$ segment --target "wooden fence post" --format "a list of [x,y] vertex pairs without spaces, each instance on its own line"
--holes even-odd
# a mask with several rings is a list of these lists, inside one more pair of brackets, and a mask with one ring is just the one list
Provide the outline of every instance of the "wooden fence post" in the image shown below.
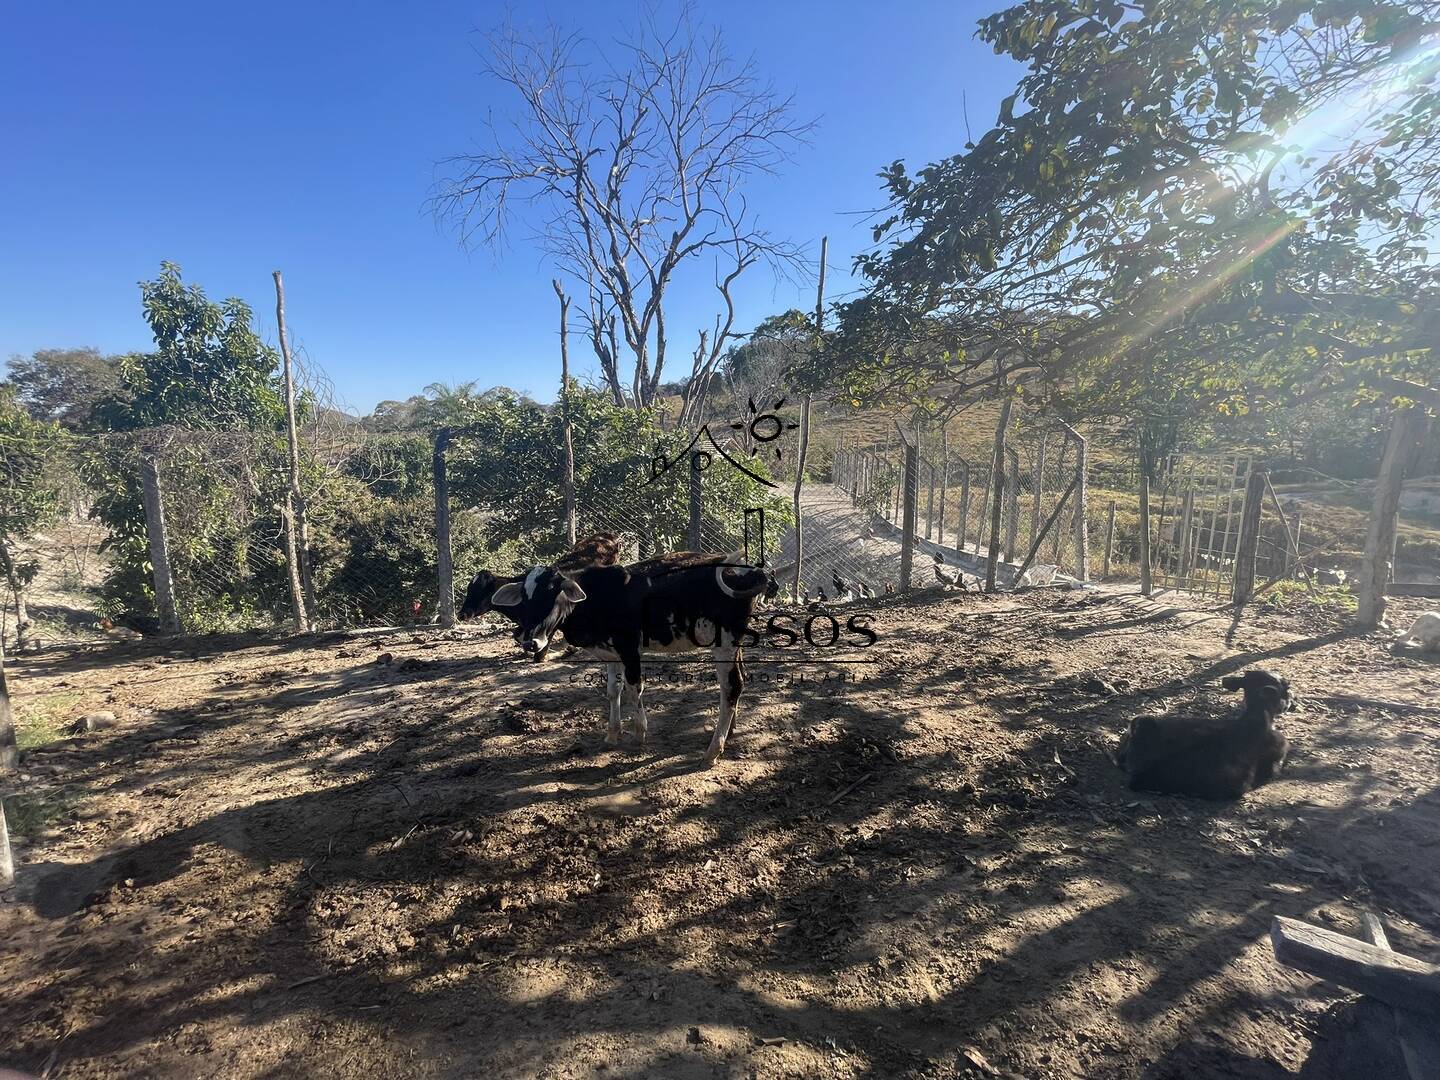
[[1088,508],[1088,445],[1086,439],[1067,425],[1067,429],[1076,443],[1077,450],[1076,471],[1077,480],[1076,501],[1074,514],[1076,547],[1076,576],[1081,582],[1089,581]]
[[1114,533],[1116,517],[1117,501],[1112,499],[1109,504],[1104,553],[1102,567],[1102,580],[1110,577]]
[[1237,607],[1243,607],[1254,595],[1256,560],[1260,535],[1260,525],[1268,473],[1262,465],[1251,470],[1242,507],[1240,529],[1234,573],[1234,602]]
[[311,631],[316,604],[309,555],[308,512],[300,481],[299,453],[292,358],[285,318],[285,301],[282,274],[276,269],[272,274],[276,292],[276,313],[279,342],[282,355],[288,453],[288,486],[283,524],[294,622],[297,634]]
[[926,461],[928,484],[928,491],[926,507],[926,521],[925,538],[929,540],[933,539],[934,513],[934,508],[936,485],[936,472],[933,462]]
[[562,487],[567,542],[573,548],[577,541],[578,534],[577,511],[574,474],[574,456],[571,419],[569,410],[568,319],[569,298],[564,292],[559,279],[552,279],[552,286],[560,302],[560,343],[562,374],[560,396],[563,442],[565,454]]
[[1415,406],[1392,411],[1390,430],[1376,483],[1367,533],[1365,552],[1356,587],[1359,602],[1355,622],[1364,630],[1376,630],[1382,623],[1386,608],[1385,590],[1393,565],[1398,529],[1398,514],[1406,459],[1418,424],[1423,418],[1423,408]]
[[1179,523],[1179,533],[1176,544],[1178,550],[1176,570],[1177,587],[1188,588],[1191,564],[1194,554],[1191,537],[1194,507],[1194,488],[1187,487],[1182,499]]
[[1139,486],[1139,534],[1140,588],[1141,595],[1148,597],[1152,594],[1152,564],[1149,477],[1145,462],[1143,458],[1140,465]]
[[1048,432],[1042,432],[1038,444],[1033,468],[1031,513],[1030,518],[1030,543],[1033,544],[1040,531],[1044,485],[1044,474],[1048,436]]
[[902,528],[900,570],[900,591],[905,592],[911,589],[918,493],[918,447],[902,439],[904,450],[904,460],[902,484]]
[[157,462],[148,454],[142,454],[141,465],[142,496],[146,518],[147,534],[157,612],[163,633],[178,634],[182,629],[175,598],[174,585],[168,550],[168,539]]
[[971,489],[971,470],[968,460],[961,458],[962,464],[961,503],[959,512],[957,536],[957,549],[962,552],[968,550],[968,521]]
[[1006,434],[1013,402],[1013,391],[1007,388],[997,424],[989,487],[994,488],[990,511],[990,534],[986,566],[985,591],[994,592],[1000,549],[1000,535],[1006,459]]
[[702,550],[701,524],[702,482],[700,462],[700,455],[703,451],[692,450],[689,463],[688,518],[686,543],[689,551],[698,552]]
[[938,543],[943,547],[945,538],[945,526],[946,508],[948,493],[949,465],[948,432],[945,426],[942,426],[942,457],[940,487],[940,507],[936,538]]
[[1012,448],[1006,447],[1006,453],[1010,463],[1006,481],[1008,500],[1008,511],[1006,517],[1005,546],[1005,557],[1007,562],[1014,562],[1020,509],[1020,465],[1018,452]]
[[450,428],[442,427],[435,435],[432,463],[434,488],[436,559],[438,599],[437,608],[440,626],[451,629],[455,624],[453,552],[451,541],[450,514],[446,468],[446,456],[452,433]]

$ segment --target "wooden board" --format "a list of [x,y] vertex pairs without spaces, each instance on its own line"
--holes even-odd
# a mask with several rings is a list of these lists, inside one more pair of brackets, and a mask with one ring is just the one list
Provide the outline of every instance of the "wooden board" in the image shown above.
[[1405,1009],[1430,1017],[1440,1018],[1440,967],[1353,938],[1277,915],[1272,922],[1271,939],[1276,958],[1282,963],[1370,996],[1396,1008]]

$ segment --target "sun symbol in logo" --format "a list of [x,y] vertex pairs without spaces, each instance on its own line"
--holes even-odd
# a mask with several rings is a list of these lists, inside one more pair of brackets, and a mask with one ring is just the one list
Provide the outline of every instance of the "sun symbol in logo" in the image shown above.
[[[754,458],[762,447],[779,439],[785,431],[794,430],[800,425],[796,423],[783,421],[776,413],[784,406],[786,399],[781,397],[768,411],[760,411],[752,398],[747,398],[748,412],[745,420],[731,422],[731,428],[737,430],[747,430],[753,443],[749,456]],[[782,460],[781,449],[777,446],[773,451],[776,461]]]

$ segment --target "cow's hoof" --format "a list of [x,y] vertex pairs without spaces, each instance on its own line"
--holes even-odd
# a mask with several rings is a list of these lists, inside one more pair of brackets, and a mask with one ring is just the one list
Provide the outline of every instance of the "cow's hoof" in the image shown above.
[[713,767],[723,754],[723,748],[719,749],[712,748],[704,754],[703,763],[706,768]]
[[618,746],[620,740],[618,734],[613,734],[607,733],[603,743],[608,747],[613,748]]

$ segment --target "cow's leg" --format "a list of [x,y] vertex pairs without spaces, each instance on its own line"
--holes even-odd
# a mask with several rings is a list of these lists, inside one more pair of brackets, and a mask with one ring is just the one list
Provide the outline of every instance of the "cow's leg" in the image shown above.
[[644,746],[648,736],[648,719],[643,701],[643,671],[637,649],[635,657],[626,659],[624,665],[625,683],[631,692],[634,702],[633,729],[638,745]]
[[609,713],[607,732],[605,742],[608,746],[617,746],[620,740],[621,726],[622,696],[625,684],[620,677],[620,665],[612,662],[606,664],[606,690]]
[[744,686],[744,673],[740,648],[732,644],[716,646],[713,651],[720,694],[720,710],[715,730],[705,757],[707,764],[712,764],[723,754],[728,736],[732,727],[740,696]]

